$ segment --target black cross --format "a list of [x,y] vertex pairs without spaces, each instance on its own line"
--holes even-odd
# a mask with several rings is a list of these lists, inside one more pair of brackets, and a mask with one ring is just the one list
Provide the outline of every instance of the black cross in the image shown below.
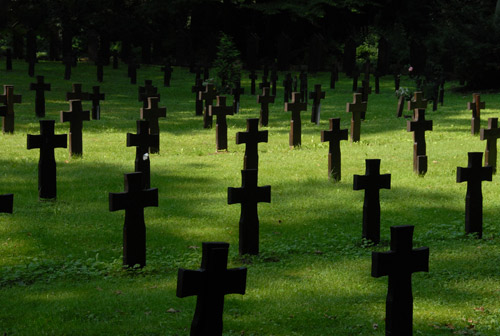
[[391,174],[380,174],[380,159],[366,159],[366,172],[364,176],[354,175],[353,186],[353,190],[365,190],[363,209],[363,221],[362,238],[370,240],[375,244],[380,243],[380,199],[379,192],[381,188],[390,189],[391,179]]
[[203,101],[199,96],[199,92],[203,91],[205,87],[203,84],[203,80],[201,78],[197,78],[196,80],[196,84],[195,85],[191,87],[191,92],[196,94],[195,101],[195,115],[203,115]]
[[483,153],[479,152],[468,152],[468,168],[457,167],[457,184],[466,181],[467,183],[465,219],[465,230],[467,234],[476,232],[481,239],[483,230],[482,181],[492,181],[492,167],[489,166],[485,167],[482,166],[482,157]]
[[3,124],[3,133],[14,133],[14,120],[15,116],[14,109],[14,103],[21,103],[22,99],[22,95],[14,95],[14,86],[10,85],[4,85],[4,91],[3,95],[0,95],[0,103],[5,104],[5,108],[0,111],[2,116]]
[[330,129],[327,131],[321,131],[321,142],[329,142],[328,167],[328,173],[329,177],[336,181],[341,181],[341,159],[340,140],[347,140],[348,136],[348,129],[340,129],[340,118],[329,118]]
[[12,194],[2,194],[4,195],[0,195],[0,213],[12,213],[13,211],[13,201],[14,195]]
[[351,119],[351,123],[350,136],[351,142],[358,142],[360,139],[361,117],[361,114],[367,110],[367,103],[362,101],[362,95],[356,92],[353,96],[353,103],[347,103],[346,111],[352,113]]
[[92,100],[92,111],[91,115],[93,120],[100,120],[100,100],[105,100],[105,95],[104,93],[100,93],[100,87],[98,86],[93,86],[93,92],[89,94],[88,95],[88,100]]
[[414,111],[417,109],[426,109],[428,101],[426,101],[428,100],[423,98],[423,93],[421,92],[415,92],[413,98],[409,101],[408,102],[408,110],[410,111]]
[[235,87],[231,89],[231,93],[233,96],[233,100],[234,112],[236,115],[239,111],[240,103],[240,95],[244,94],[244,88],[241,87],[241,82],[238,80],[234,83]]
[[40,199],[55,199],[57,187],[56,184],[56,165],[54,153],[54,148],[67,148],[67,134],[55,135],[54,131],[55,120],[40,120],[40,135],[27,135],[27,149],[40,148],[40,154],[38,166],[38,190]]
[[427,171],[427,163],[426,148],[425,131],[432,131],[433,127],[433,121],[425,119],[425,109],[416,109],[414,112],[414,119],[411,121],[407,121],[407,132],[414,132],[413,137],[414,141],[413,162],[413,170],[420,175],[424,175]]
[[123,265],[130,267],[138,265],[143,268],[146,264],[146,230],[144,218],[144,207],[158,206],[158,188],[148,189],[143,189],[142,172],[133,172],[135,173],[124,174],[124,192],[120,193],[109,193],[109,211],[125,210],[125,218],[123,232]]
[[216,145],[217,151],[227,150],[227,115],[234,115],[234,108],[231,106],[226,106],[226,96],[217,96],[216,100],[218,105],[209,105],[209,114],[212,118],[215,114],[217,116],[216,125]]
[[263,82],[259,83],[259,89],[263,90],[261,89],[265,88],[270,88],[270,83],[267,78],[268,77],[264,76],[262,77],[262,81]]
[[81,100],[70,100],[70,111],[60,111],[60,118],[61,122],[70,122],[69,141],[69,152],[70,156],[81,156],[83,152],[82,149],[82,135],[83,121],[90,121],[90,111],[83,111],[82,106]]
[[321,90],[321,84],[316,84],[314,89],[315,90],[309,93],[309,98],[313,100],[312,110],[311,115],[311,122],[319,125],[320,121],[321,99],[325,99],[325,92]]
[[165,66],[161,67],[161,70],[164,74],[164,86],[166,87],[170,87],[171,76],[173,71],[173,68],[169,65],[171,64],[166,64]]
[[223,318],[224,296],[227,294],[245,294],[247,272],[247,268],[239,268],[227,269],[227,265],[229,244],[221,242],[202,242],[202,259],[200,269],[196,270],[179,269],[176,295],[180,298],[196,295],[197,299],[195,312],[191,326],[190,336],[215,336],[222,335],[223,329]]
[[148,98],[153,97],[160,99],[160,95],[158,92],[158,88],[153,85],[152,84],[152,80],[145,80],[145,85],[138,88],[138,100],[139,102],[143,102],[143,108],[147,108],[148,104]]
[[481,102],[480,99],[480,94],[476,93],[473,93],[473,100],[472,102],[468,102],[467,108],[472,111],[471,127],[471,131],[472,135],[477,135],[480,131],[480,111],[485,108],[485,102]]
[[209,115],[209,108],[213,103],[213,101],[217,95],[217,92],[213,84],[206,84],[205,87],[205,91],[200,91],[199,94],[199,99],[205,101],[205,106],[203,118],[204,124],[204,128],[211,128],[212,126],[213,120],[212,116]]
[[[166,107],[159,107],[159,97],[151,97],[147,98],[148,104],[147,108],[140,108],[140,118],[149,121],[149,134],[155,134],[160,135],[159,123],[158,118],[165,118],[167,111]],[[150,146],[151,153],[159,153],[159,142],[157,146]]]
[[36,94],[35,99],[35,112],[37,117],[41,118],[45,116],[45,96],[44,92],[46,91],[50,91],[51,89],[51,84],[45,83],[44,82],[44,76],[37,76],[37,82],[35,83],[30,83],[30,90],[35,90]]
[[240,255],[249,254],[255,255],[259,254],[259,223],[257,207],[259,202],[271,203],[271,186],[266,186],[258,187],[258,170],[254,169],[241,170],[242,178],[242,187],[238,188],[228,187],[228,204],[232,204],[241,203],[241,211],[239,225],[239,251]]
[[480,140],[487,140],[487,143],[485,153],[485,166],[491,166],[494,175],[496,173],[497,159],[497,139],[500,138],[500,130],[498,127],[498,118],[488,118],[488,129],[480,129]]
[[249,75],[249,79],[251,79],[251,94],[254,95],[255,95],[255,91],[256,87],[255,82],[257,78],[258,78],[256,72],[255,74],[255,70],[251,70]]
[[127,147],[134,146],[136,147],[135,167],[135,172],[142,172],[143,184],[143,188],[146,189],[150,188],[150,168],[149,147],[159,147],[159,134],[149,134],[149,122],[146,120],[137,120],[137,134],[127,133]]
[[414,226],[391,226],[391,250],[386,252],[372,252],[372,266],[371,275],[376,278],[384,276],[388,276],[388,290],[386,302],[386,335],[412,335],[413,323],[413,313],[412,274],[416,272],[428,272],[429,258],[429,247],[424,247],[413,249],[412,245]]
[[243,169],[258,169],[258,143],[263,142],[268,142],[268,131],[259,131],[258,126],[260,120],[256,118],[247,119],[247,132],[236,132],[236,144],[246,144]]
[[260,113],[260,125],[263,126],[267,126],[268,124],[269,112],[269,103],[274,103],[275,99],[275,96],[270,94],[270,90],[269,87],[265,87],[264,89],[263,87],[263,94],[258,96],[257,97],[257,103],[261,104]]
[[74,83],[73,85],[72,83],[72,92],[67,92],[66,95],[66,99],[67,101],[74,100],[81,100],[81,101],[85,100],[89,100],[89,93],[87,92],[82,92],[82,84],[78,83]]
[[300,93],[295,91],[292,95],[292,99],[290,103],[285,103],[285,112],[292,112],[291,117],[290,127],[289,142],[290,147],[301,146],[301,117],[300,112],[307,110],[307,104],[304,102],[300,102]]

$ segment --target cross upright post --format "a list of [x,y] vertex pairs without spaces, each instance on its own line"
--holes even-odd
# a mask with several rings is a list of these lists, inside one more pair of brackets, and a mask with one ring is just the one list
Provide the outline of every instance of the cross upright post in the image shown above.
[[203,115],[203,101],[200,97],[199,93],[203,91],[205,87],[203,84],[203,80],[201,78],[197,78],[196,81],[195,85],[191,87],[191,92],[196,94],[195,101],[195,115]]
[[347,103],[346,110],[348,113],[352,113],[351,118],[351,123],[350,136],[351,142],[357,142],[360,140],[361,118],[361,114],[367,110],[367,103],[362,101],[362,95],[358,93],[353,94],[353,103]]
[[180,298],[196,295],[197,299],[195,312],[191,326],[190,336],[221,336],[223,331],[223,318],[224,296],[228,294],[245,294],[247,273],[247,268],[239,268],[227,269],[227,265],[229,244],[222,242],[202,242],[202,255],[201,268],[197,270],[191,270],[180,268],[178,272],[177,287],[176,296]]
[[[165,118],[167,111],[166,107],[159,107],[159,97],[148,97],[148,103],[147,108],[140,108],[140,118],[149,121],[149,134],[155,134],[160,135],[159,123],[158,118]],[[157,146],[150,146],[150,151],[155,154],[159,152],[159,142]]]
[[473,93],[473,101],[467,103],[467,108],[472,111],[471,128],[471,134],[474,135],[478,134],[480,131],[480,111],[485,108],[485,102],[481,102],[479,93]]
[[256,118],[247,119],[247,128],[246,132],[236,132],[236,144],[246,144],[244,160],[244,165],[243,169],[258,169],[258,143],[263,142],[268,142],[268,131],[259,131],[258,126],[260,120]]
[[325,99],[325,91],[321,91],[321,84],[316,84],[315,87],[314,91],[310,92],[309,94],[309,98],[313,100],[313,102],[311,114],[311,122],[317,124],[318,126],[320,122],[321,100],[321,99]]
[[257,208],[259,202],[271,203],[271,186],[266,186],[258,187],[258,170],[254,169],[241,170],[242,178],[242,187],[238,188],[228,187],[228,204],[232,204],[241,203],[241,211],[239,225],[239,251],[240,255],[248,254],[255,255],[259,255],[259,221]]
[[244,95],[244,88],[241,87],[241,83],[239,79],[235,83],[235,87],[231,89],[231,93],[233,96],[233,100],[234,114],[236,114],[239,112],[240,102],[240,97],[243,93]]
[[51,84],[45,83],[44,82],[44,76],[37,76],[37,82],[35,83],[30,83],[30,90],[34,90],[36,92],[35,99],[35,113],[37,117],[41,118],[45,116],[45,96],[44,92],[46,91],[50,91],[51,89]]
[[145,80],[145,85],[138,88],[138,101],[143,103],[143,108],[147,108],[148,106],[148,98],[157,97],[160,101],[160,94],[158,93],[158,89],[152,84],[152,80]]
[[146,120],[137,120],[137,134],[127,133],[127,147],[136,146],[135,168],[135,172],[142,172],[143,184],[143,188],[146,189],[150,188],[150,168],[149,147],[159,147],[159,134],[149,134],[149,122]]
[[213,118],[209,113],[209,106],[213,105],[213,101],[216,97],[217,96],[217,92],[213,84],[206,84],[205,87],[205,91],[200,91],[199,94],[199,99],[205,101],[205,107],[203,117],[204,124],[204,128],[211,128],[213,123]]
[[427,172],[428,165],[427,162],[426,150],[425,131],[432,131],[433,125],[433,121],[425,119],[425,109],[416,109],[414,112],[414,119],[411,121],[407,121],[407,132],[413,132],[414,145],[413,166],[413,171],[422,176]]
[[216,125],[216,143],[217,151],[227,150],[227,115],[234,115],[234,110],[232,106],[226,106],[226,96],[216,96],[217,105],[209,105],[209,114],[212,118],[215,114],[217,116]]
[[85,100],[89,100],[89,93],[87,92],[82,92],[82,84],[80,83],[75,83],[73,84],[72,85],[72,92],[67,92],[66,95],[66,99],[67,101],[74,100],[79,100],[83,101]]
[[426,109],[428,101],[426,101],[428,100],[423,98],[423,93],[419,91],[418,91],[414,93],[414,97],[409,101],[408,102],[407,107],[408,105],[408,110],[413,112],[417,109]]
[[353,186],[353,190],[365,190],[363,209],[363,223],[362,238],[370,240],[375,244],[380,243],[380,198],[379,193],[380,189],[390,189],[391,179],[391,174],[380,174],[380,159],[366,159],[366,173],[364,176],[354,175]]
[[100,93],[100,87],[98,86],[93,86],[93,92],[88,95],[88,99],[93,102],[92,103],[92,110],[91,114],[93,120],[100,120],[100,102],[101,100],[105,100],[105,95],[104,93]]
[[457,167],[457,183],[467,182],[467,184],[465,218],[465,230],[467,234],[474,233],[478,233],[478,238],[482,238],[483,224],[483,206],[482,185],[482,181],[492,181],[492,166],[482,167],[482,157],[483,153],[479,152],[468,152],[468,168]]
[[413,313],[412,274],[416,272],[428,272],[429,268],[429,247],[424,247],[413,249],[412,245],[414,226],[404,225],[402,226],[391,226],[391,250],[384,252],[372,252],[372,263],[371,276],[378,278],[384,276],[389,276],[386,304],[386,335],[396,336],[413,335]]
[[40,154],[38,166],[38,185],[39,199],[55,199],[57,190],[56,183],[56,165],[54,151],[55,148],[67,148],[67,134],[55,135],[54,131],[55,120],[40,120],[40,135],[27,135],[27,149],[40,148]]
[[497,139],[500,138],[500,128],[498,128],[498,118],[488,118],[488,129],[480,129],[480,140],[487,141],[485,153],[485,166],[489,166],[493,168],[492,169],[493,174],[496,174],[497,158]]
[[257,103],[261,104],[260,113],[260,118],[259,118],[261,127],[262,126],[266,126],[268,125],[269,113],[269,104],[275,102],[275,96],[270,94],[270,88],[268,87],[264,87],[262,95],[257,95]]
[[262,78],[262,82],[260,83],[259,84],[259,89],[270,88],[270,83],[267,78],[267,76],[263,76]]
[[0,95],[0,103],[2,103],[6,106],[0,110],[0,114],[2,117],[3,125],[3,133],[14,133],[14,120],[15,116],[14,109],[14,104],[22,102],[22,96],[14,94],[14,86],[10,85],[4,85],[4,91],[3,95]]
[[284,80],[283,79],[284,95],[284,102],[287,103],[291,99],[292,93],[292,84],[293,82],[292,77],[290,73],[287,73]]
[[166,87],[170,87],[170,83],[173,70],[173,68],[169,65],[171,64],[165,64],[165,66],[161,67],[161,70],[164,74],[164,86]]
[[301,117],[300,113],[307,110],[307,104],[300,101],[300,92],[295,92],[292,94],[292,98],[291,102],[285,103],[285,112],[291,112],[290,132],[289,137],[289,146],[292,147],[301,146]]
[[81,100],[69,100],[70,106],[69,111],[60,111],[60,118],[61,122],[70,122],[69,141],[69,152],[70,156],[82,156],[82,135],[83,121],[90,121],[90,111],[83,111],[82,106]]
[[255,70],[252,69],[250,72],[249,77],[250,80],[251,78],[251,94],[254,95],[255,95],[256,85],[255,86],[256,82],[255,84],[256,79],[258,78],[256,72],[255,74]]
[[14,194],[2,194],[4,195],[0,195],[0,213],[12,213],[13,211],[13,204]]
[[308,103],[308,98],[307,94],[308,88],[308,76],[306,71],[302,70],[299,76],[300,82],[300,101],[303,102]]
[[348,129],[340,129],[340,118],[329,118],[330,129],[326,131],[324,130],[321,131],[321,142],[329,142],[328,165],[328,176],[335,181],[341,181],[341,158],[340,141],[348,139]]

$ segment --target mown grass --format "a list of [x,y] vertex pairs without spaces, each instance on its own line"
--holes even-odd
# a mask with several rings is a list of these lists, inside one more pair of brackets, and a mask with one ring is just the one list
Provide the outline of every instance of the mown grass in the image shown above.
[[[303,113],[302,148],[293,150],[288,147],[289,114],[283,111],[283,93],[280,85],[275,104],[270,106],[269,143],[260,145],[259,185],[272,185],[272,204],[259,204],[261,256],[241,259],[238,255],[239,205],[227,205],[227,187],[240,186],[244,147],[234,144],[235,132],[244,131],[247,118],[258,116],[259,107],[254,96],[243,94],[240,113],[228,118],[229,152],[215,153],[215,129],[203,130],[201,118],[194,115],[193,75],[181,67],[174,70],[171,87],[163,88],[160,67],[142,67],[138,75],[139,85],[148,77],[160,88],[162,106],[167,106],[167,118],[160,121],[161,137],[160,154],[151,156],[151,183],[159,189],[159,207],[145,209],[147,232],[147,265],[142,271],[123,271],[121,267],[123,212],[108,212],[108,193],[123,191],[123,173],[133,172],[135,149],[126,147],[126,132],[134,133],[141,105],[137,100],[137,86],[129,84],[123,64],[117,71],[105,67],[105,81],[100,88],[107,96],[101,107],[103,120],[84,122],[82,158],[69,158],[67,149],[56,149],[58,196],[57,202],[39,202],[37,192],[38,150],[26,150],[26,134],[39,134],[39,125],[34,112],[34,92],[30,90],[26,63],[14,62],[14,72],[0,71],[1,84],[12,84],[23,97],[23,103],[16,106],[16,133],[0,135],[1,150],[0,193],[15,193],[14,214],[0,214],[0,332],[9,335],[188,335],[196,298],[179,299],[175,295],[178,267],[199,268],[202,241],[226,241],[230,243],[230,267],[248,266],[247,295],[226,295],[224,335],[383,335],[387,278],[374,279],[370,277],[371,251],[388,250],[390,225],[415,225],[414,247],[430,246],[430,273],[414,274],[414,335],[498,335],[500,331],[499,177],[483,184],[484,208],[484,237],[481,241],[464,235],[464,212],[465,184],[456,184],[456,166],[466,166],[468,151],[484,151],[485,143],[470,135],[470,112],[465,108],[472,95],[450,91],[457,83],[448,83],[444,106],[426,116],[434,121],[434,130],[426,135],[430,170],[423,179],[412,172],[412,135],[406,131],[406,119],[397,119],[392,77],[382,79],[380,95],[372,94],[359,143],[342,142],[342,182],[334,183],[327,178],[327,143],[320,143],[320,130],[328,129],[328,117],[342,117],[342,127],[349,128],[350,116],[345,111],[346,102],[352,102],[351,81],[342,77],[335,90],[328,89],[328,74],[309,75],[309,87],[320,82],[326,90],[319,127],[309,122],[310,109]],[[381,244],[374,248],[360,241],[363,193],[352,190],[352,174],[364,174],[366,158],[381,158],[381,173],[392,173],[392,189],[381,191]],[[40,62],[35,69],[53,86],[47,94],[47,119],[56,119],[56,133],[67,133],[69,126],[59,122],[59,111],[69,109],[64,99],[73,82],[81,82],[85,91],[97,84],[93,65],[79,64],[69,81],[62,80],[64,68],[59,64]],[[484,93],[487,108],[481,116],[484,128],[488,117],[498,117],[499,94]],[[249,91],[249,81],[244,74],[242,85]],[[410,86],[412,81],[405,79],[402,86]]]

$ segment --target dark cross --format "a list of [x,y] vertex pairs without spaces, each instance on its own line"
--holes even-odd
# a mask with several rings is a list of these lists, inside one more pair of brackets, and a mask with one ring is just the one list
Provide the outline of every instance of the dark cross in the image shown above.
[[239,224],[239,251],[240,255],[248,254],[255,255],[259,254],[259,223],[257,207],[259,202],[271,203],[271,186],[266,186],[258,187],[257,178],[258,180],[258,170],[255,169],[241,170],[242,178],[242,188],[228,188],[228,204],[232,204],[241,203],[241,212]]
[[273,66],[272,70],[271,71],[270,79],[271,83],[271,94],[274,96],[276,96],[276,85],[278,78],[279,78],[277,73],[276,66]]
[[428,100],[423,98],[423,93],[421,92],[416,92],[415,91],[414,96],[408,103],[408,110],[410,111],[414,111],[417,109],[426,109]]
[[130,267],[137,265],[143,268],[146,264],[146,230],[144,218],[144,207],[158,206],[158,188],[148,189],[143,188],[142,172],[135,172],[124,175],[124,192],[120,193],[109,193],[109,211],[125,210],[125,218],[123,232],[123,265]]
[[12,53],[11,49],[7,49],[6,54],[6,69],[7,71],[11,71],[12,69]]
[[180,268],[178,272],[177,287],[176,295],[180,298],[196,295],[197,299],[196,307],[190,331],[190,336],[218,336],[223,334],[223,318],[224,296],[227,294],[245,294],[247,270],[246,268],[239,268],[227,269],[227,265],[229,244],[221,242],[202,242],[202,255],[201,268],[197,270],[189,270]]
[[227,150],[227,115],[234,115],[234,110],[233,106],[226,106],[226,96],[217,96],[216,99],[217,105],[209,105],[209,114],[212,118],[215,114],[217,116],[216,123],[216,145],[217,151]]
[[161,67],[161,70],[164,74],[164,86],[166,87],[170,87],[170,83],[173,70],[173,68],[169,65],[171,64],[166,64],[165,66]]
[[36,94],[35,99],[35,110],[36,116],[40,118],[45,117],[45,96],[44,92],[46,91],[50,91],[51,89],[51,84],[45,83],[44,82],[44,76],[37,76],[37,83],[30,83],[30,90],[35,90]]
[[328,167],[328,176],[335,181],[341,181],[341,159],[340,140],[347,140],[348,136],[348,129],[340,129],[340,118],[330,118],[329,121],[330,125],[330,129],[327,131],[321,131],[321,142],[329,142]]
[[480,129],[480,111],[485,108],[485,102],[481,102],[480,99],[480,94],[476,93],[473,93],[473,100],[472,102],[468,102],[467,108],[472,111],[471,127],[471,131],[472,135],[475,135],[479,133]]
[[213,119],[211,115],[209,115],[209,108],[213,103],[213,101],[217,95],[217,92],[213,84],[206,84],[205,87],[205,91],[200,91],[199,94],[199,99],[205,101],[205,107],[203,117],[204,124],[203,128],[210,128],[212,127]]
[[285,112],[292,112],[291,117],[290,127],[289,142],[290,147],[301,146],[301,117],[300,113],[307,110],[307,103],[303,102],[300,102],[300,92],[293,92],[291,102],[285,103]]
[[256,75],[255,70],[251,70],[249,75],[249,79],[251,79],[251,94],[254,95],[255,95],[255,91],[256,87],[255,82],[257,78],[257,73]]
[[70,122],[69,141],[69,152],[70,156],[82,156],[82,135],[83,121],[90,121],[90,111],[83,111],[82,106],[81,100],[70,100],[70,111],[60,111],[60,118],[61,122]]
[[72,92],[67,92],[66,95],[66,99],[67,101],[74,100],[81,100],[81,101],[85,100],[89,100],[89,93],[87,92],[82,92],[82,84],[78,83],[74,83],[73,85],[72,83]]
[[12,194],[2,194],[4,195],[0,195],[0,213],[12,213],[13,211],[13,201],[14,195]]
[[15,118],[14,109],[14,104],[21,103],[22,99],[22,95],[14,95],[14,86],[10,85],[4,85],[4,91],[3,95],[0,95],[0,103],[2,103],[6,106],[0,110],[0,115],[2,115],[3,127],[3,133],[14,133],[14,116]]
[[55,120],[40,120],[40,135],[27,135],[27,149],[40,148],[40,154],[38,166],[38,190],[40,199],[56,199],[56,165],[54,153],[55,148],[67,148],[67,134],[55,135],[54,132],[54,128]]
[[311,122],[316,124],[319,125],[320,121],[321,103],[321,99],[325,99],[325,92],[321,90],[321,84],[316,84],[314,87],[314,91],[310,92],[309,95],[309,99],[312,99],[313,101],[312,109],[311,114]]
[[497,158],[497,139],[500,138],[500,130],[498,127],[498,118],[488,118],[488,129],[480,129],[480,140],[487,140],[487,143],[485,153],[485,166],[489,166],[492,167],[493,174],[496,174]]
[[69,54],[63,57],[63,63],[65,67],[64,76],[64,80],[70,80],[71,78],[71,69],[73,62],[73,56]]
[[137,80],[137,69],[141,68],[140,67],[140,65],[133,63],[129,63],[128,66],[128,76],[130,79],[130,83],[132,84],[136,84]]
[[414,226],[405,225],[407,226],[391,226],[391,250],[386,252],[372,252],[372,266],[371,275],[376,278],[384,276],[389,276],[386,304],[386,335],[413,335],[412,331],[413,327],[413,313],[412,274],[416,272],[428,272],[429,258],[429,247],[424,247],[413,249],[412,245]]
[[400,74],[395,74],[394,77],[395,91],[399,90],[400,86]]
[[[159,123],[158,118],[165,118],[167,112],[166,107],[159,107],[159,97],[148,97],[148,104],[147,108],[140,108],[140,118],[149,121],[149,133],[151,134],[160,135]],[[150,146],[150,151],[154,154],[159,153],[159,142],[157,146]]]
[[91,114],[93,120],[100,120],[100,100],[105,100],[105,95],[104,93],[100,93],[100,87],[98,86],[93,86],[93,92],[89,94],[88,95],[88,100],[92,100],[92,110]]
[[367,103],[362,101],[362,95],[359,93],[355,93],[353,96],[353,103],[347,103],[346,111],[352,113],[351,119],[351,123],[350,136],[351,142],[358,142],[360,139],[361,115],[363,112],[366,113],[367,107]]
[[380,243],[380,199],[379,192],[381,188],[390,189],[391,179],[391,174],[380,174],[380,159],[366,159],[366,172],[364,176],[354,175],[353,186],[353,190],[365,190],[363,209],[363,219],[362,238],[369,240],[376,244]]
[[263,142],[268,142],[268,131],[259,131],[258,126],[260,120],[256,118],[247,119],[247,132],[236,132],[236,144],[246,144],[243,169],[258,169],[258,143]]
[[413,137],[414,141],[413,162],[413,171],[420,175],[424,175],[427,171],[427,161],[426,150],[425,131],[432,131],[433,125],[433,121],[425,119],[425,109],[416,109],[414,112],[414,119],[411,121],[407,121],[407,132],[414,132]]
[[457,184],[466,181],[467,183],[465,219],[465,230],[467,234],[472,233],[478,233],[478,239],[482,237],[483,224],[482,187],[482,181],[491,181],[493,170],[491,166],[482,167],[482,157],[483,153],[479,152],[468,152],[468,168],[457,167]]
[[270,83],[267,78],[268,77],[263,76],[262,78],[262,82],[260,83],[259,84],[259,89],[263,90],[261,89],[268,87],[266,88],[270,88]]
[[145,85],[138,88],[138,101],[143,103],[143,108],[147,108],[148,104],[148,98],[153,97],[157,97],[160,101],[160,95],[158,92],[158,88],[153,85],[152,84],[152,80],[145,80]]
[[231,93],[233,96],[233,102],[234,112],[236,115],[239,111],[240,101],[240,95],[244,93],[244,88],[241,88],[241,84],[239,80],[234,83],[235,85],[235,87],[231,89]]
[[292,91],[292,77],[290,73],[287,73],[283,82],[284,92],[284,102],[286,103],[291,99]]
[[274,103],[275,99],[275,96],[270,94],[270,88],[266,86],[263,90],[263,94],[258,96],[257,97],[257,103],[261,104],[260,113],[260,125],[263,126],[267,126],[268,124],[269,112],[269,103]]
[[197,78],[196,80],[196,84],[195,85],[191,87],[191,92],[196,94],[195,101],[195,115],[203,115],[203,100],[199,98],[199,92],[203,91],[205,87],[203,84],[203,80],[201,78]]
[[307,90],[308,92],[308,76],[306,72],[302,70],[299,76],[300,80],[300,86],[301,102],[303,102],[307,103],[308,101]]
[[150,168],[149,147],[159,147],[159,134],[149,134],[149,122],[146,120],[137,120],[137,134],[127,133],[127,147],[134,146],[136,147],[135,167],[135,172],[142,172],[143,184],[143,188],[146,189],[150,188]]

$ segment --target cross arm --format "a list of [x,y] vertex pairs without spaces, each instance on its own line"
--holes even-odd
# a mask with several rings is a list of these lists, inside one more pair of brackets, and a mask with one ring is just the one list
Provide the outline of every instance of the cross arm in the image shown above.
[[5,116],[7,112],[7,106],[3,105],[5,106],[0,106],[0,116]]
[[495,140],[499,138],[500,138],[500,128],[495,128],[497,129],[480,129],[480,140]]
[[470,170],[469,168],[461,167],[457,167],[457,175],[456,182],[459,183],[467,181],[470,179]]
[[68,111],[61,111],[60,114],[60,121],[63,122],[68,122],[72,121],[72,112]]
[[372,252],[372,261],[371,276],[376,278],[389,275],[391,266],[393,266],[394,258],[394,251],[386,251],[384,252]]
[[179,268],[178,272],[176,296],[180,298],[201,294],[203,284],[206,277],[206,271],[201,269],[197,270],[190,270]]
[[381,174],[379,180],[379,186],[380,188],[389,189],[391,188],[391,175],[389,174]]
[[354,175],[353,178],[353,190],[362,190],[366,188],[367,184],[367,178],[366,176],[358,175]]
[[127,207],[128,201],[128,197],[127,193],[121,192],[123,193],[109,193],[109,211],[114,212],[114,211],[123,210]]
[[244,197],[244,192],[242,188],[240,188],[228,187],[228,204],[233,204],[240,203],[243,201]]
[[142,203],[144,207],[152,207],[150,206],[158,207],[158,188],[151,188],[153,189],[148,189],[143,191],[142,194]]
[[258,202],[263,202],[270,203],[271,201],[271,186],[269,185],[265,186],[262,186],[257,188],[257,198]]
[[412,268],[411,271],[414,272],[428,272],[429,270],[429,258],[430,252],[428,247],[421,247],[419,248],[413,249],[411,253],[411,259],[412,259],[410,264],[414,266]]
[[246,286],[247,272],[247,268],[241,267],[239,268],[228,269],[226,275],[226,285],[224,288],[224,294],[245,294]]
[[5,195],[0,195],[0,212],[3,213],[12,213],[13,211],[13,201],[14,195],[12,194],[3,194]]
[[41,148],[42,144],[42,136],[40,135],[34,135],[28,134],[27,137],[27,149],[40,148]]

